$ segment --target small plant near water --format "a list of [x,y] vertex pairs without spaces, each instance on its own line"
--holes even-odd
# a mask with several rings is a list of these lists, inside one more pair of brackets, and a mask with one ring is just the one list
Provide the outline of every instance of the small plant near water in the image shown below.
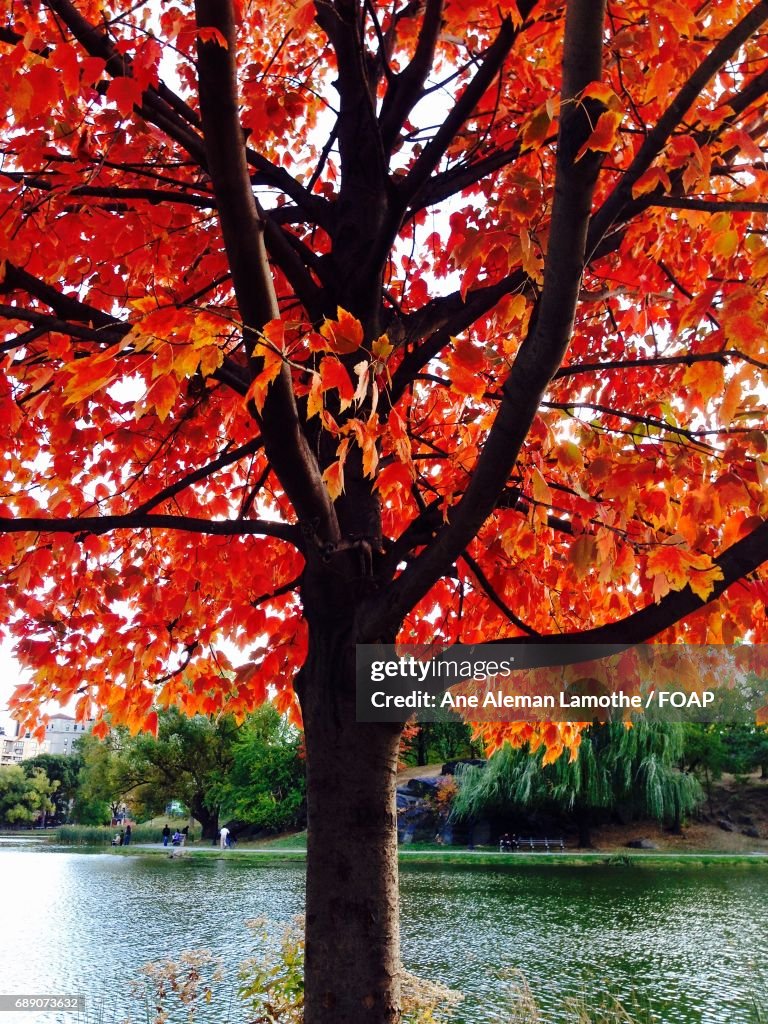
[[178,1020],[178,1013],[173,1013],[173,1009],[178,1008],[182,1010],[187,1021],[194,1022],[201,1004],[208,1004],[212,1001],[216,987],[222,982],[224,976],[219,959],[206,950],[194,950],[181,953],[179,959],[147,964],[140,971],[141,977],[132,983],[132,994],[145,1004],[145,1013],[148,1024],[165,1024],[171,1019]]
[[[562,1008],[567,1014],[567,1018],[570,1024],[660,1024],[661,1019],[648,1008],[641,1006],[634,998],[630,1004],[609,992],[587,1000],[585,997],[567,998],[564,1002]],[[510,983],[510,1009],[509,1024],[544,1024],[545,1019],[524,975],[519,971],[512,971],[508,976]]]

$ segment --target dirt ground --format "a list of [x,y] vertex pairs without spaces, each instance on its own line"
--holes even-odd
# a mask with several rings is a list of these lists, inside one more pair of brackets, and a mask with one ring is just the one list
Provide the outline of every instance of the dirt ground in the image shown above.
[[[761,780],[757,773],[741,783],[728,775],[712,785],[712,797],[701,806],[696,817],[687,822],[681,835],[673,835],[653,821],[637,822],[627,826],[609,825],[595,830],[593,840],[595,846],[600,849],[612,850],[622,848],[631,840],[643,838],[650,840],[664,852],[709,852],[743,854],[753,852],[768,853],[768,780]],[[758,831],[759,838],[743,834],[748,829]],[[732,832],[722,826],[730,826]]]

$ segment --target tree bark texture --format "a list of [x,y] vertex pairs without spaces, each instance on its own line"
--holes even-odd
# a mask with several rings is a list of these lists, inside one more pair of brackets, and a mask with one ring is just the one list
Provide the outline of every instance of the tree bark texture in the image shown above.
[[307,764],[308,830],[306,912],[305,1024],[393,1024],[400,1019],[399,911],[395,787],[400,726],[355,722],[354,679],[354,648],[346,635],[325,633],[310,643],[310,655],[299,686],[304,721]]

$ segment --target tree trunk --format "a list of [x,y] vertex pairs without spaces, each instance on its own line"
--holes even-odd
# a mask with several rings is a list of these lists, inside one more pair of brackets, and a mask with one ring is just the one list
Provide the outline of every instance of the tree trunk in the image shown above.
[[399,914],[395,788],[400,725],[356,723],[354,693],[354,645],[338,633],[333,637],[326,633],[310,643],[310,653],[297,683],[304,723],[307,764],[308,836],[306,906],[305,1024],[395,1024],[400,1018]]
[[219,819],[218,810],[212,811],[199,799],[193,799],[190,803],[190,809],[194,818],[200,822],[202,830],[202,838],[213,840],[217,838],[219,830]]
[[423,723],[419,728],[417,739],[417,766],[427,766],[428,742],[428,732]]

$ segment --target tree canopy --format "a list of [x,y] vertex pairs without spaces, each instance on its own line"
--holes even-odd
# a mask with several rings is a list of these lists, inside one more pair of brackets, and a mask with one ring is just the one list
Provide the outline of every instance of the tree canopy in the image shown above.
[[48,779],[44,773],[40,770],[28,775],[20,765],[2,765],[0,769],[0,824],[8,826],[28,825],[42,818],[55,808],[53,797],[58,784]]
[[[766,120],[768,0],[504,0],[497,2],[338,0],[185,0],[160,6],[117,0],[4,0],[0,28],[0,269],[0,420],[8,442],[0,458],[0,619],[32,676],[13,698],[18,719],[33,724],[40,701],[77,699],[77,715],[154,731],[157,702],[191,713],[243,715],[273,691],[306,727],[309,827],[307,1023],[397,1019],[392,781],[398,736],[393,728],[357,728],[354,712],[354,645],[384,640],[729,641],[765,638],[766,480]],[[578,743],[577,727],[520,723],[487,730],[489,741],[546,742],[552,754]],[[342,844],[321,822],[338,815],[359,846]],[[361,765],[357,779],[339,778],[332,751]],[[226,639],[244,649],[244,664],[230,665]],[[347,878],[342,900],[328,879]]]
[[[359,634],[431,637],[474,639],[598,633],[607,638],[668,636],[727,641],[763,624],[764,583],[756,577],[720,594],[765,557],[764,283],[768,265],[764,202],[765,4],[736,2],[599,5],[571,3],[563,74],[563,5],[528,1],[484,8],[436,1],[425,8],[323,3],[135,5],[60,1],[6,4],[3,44],[3,379],[0,409],[11,444],[3,457],[2,603],[35,679],[15,700],[22,718],[40,697],[81,695],[79,714],[94,707],[152,728],[154,699],[205,712],[251,708],[275,684],[284,707],[307,648],[306,603],[296,597],[305,561],[354,560],[365,596]],[[225,681],[225,636],[256,647],[233,686]]]
[[32,777],[39,772],[43,773],[55,787],[52,794],[54,816],[61,822],[66,822],[77,794],[79,776],[82,766],[82,756],[77,752],[69,755],[42,753],[24,761],[21,766],[28,777]]

